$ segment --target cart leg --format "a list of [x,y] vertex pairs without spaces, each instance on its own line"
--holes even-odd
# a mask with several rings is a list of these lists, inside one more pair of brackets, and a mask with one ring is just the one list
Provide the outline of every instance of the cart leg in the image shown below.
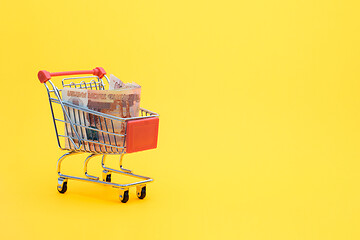
[[122,203],[126,203],[129,199],[129,192],[128,188],[119,188],[119,198]]
[[59,179],[58,177],[58,182],[57,187],[58,191],[63,194],[64,193],[67,191],[67,179],[65,178],[60,177]]
[[131,172],[133,171],[126,169],[122,168],[122,158],[121,156],[120,166],[121,170],[118,170],[110,168],[105,166],[106,155],[103,155],[101,164],[103,169],[103,177],[105,180],[106,174],[115,173],[122,174],[138,178],[145,180],[144,181],[133,183],[132,185],[142,184],[146,184],[147,182],[151,182],[154,180],[149,177],[138,175]]
[[[122,167],[122,162],[124,154],[121,154],[120,159],[120,164],[119,162],[120,168],[121,170],[126,173],[131,173],[132,171],[133,170],[126,169]],[[102,158],[102,167],[104,170],[105,171],[107,167],[105,165],[106,155],[103,155]]]
[[132,171],[128,169],[123,168],[122,165],[123,158],[124,154],[121,154],[120,159],[120,164],[119,162],[120,168],[120,169],[124,171],[125,172],[131,173]]
[[68,179],[64,177],[62,177],[61,170],[61,164],[64,159],[69,156],[74,154],[78,154],[80,152],[69,152],[63,155],[58,159],[57,166],[58,175],[61,176],[58,179],[57,190],[61,193],[65,193],[67,190],[67,183]]
[[84,162],[84,172],[87,178],[88,177],[90,179],[98,180],[100,178],[92,175],[89,175],[87,172],[87,165],[90,159],[94,157],[95,155],[96,157],[96,154],[92,154],[88,156]]
[[69,152],[65,154],[58,159],[57,166],[58,175],[61,176],[61,164],[64,159],[71,155],[78,154],[81,152]]

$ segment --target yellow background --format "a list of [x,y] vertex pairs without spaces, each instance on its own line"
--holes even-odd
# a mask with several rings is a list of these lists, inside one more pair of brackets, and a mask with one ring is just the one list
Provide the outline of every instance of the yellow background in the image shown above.
[[[247,239],[360,239],[359,140],[360,135],[359,64],[360,21],[358,1],[313,0],[299,1],[279,0],[267,1],[50,1],[1,1],[0,6],[0,58],[1,86],[0,239]],[[159,149],[125,155],[124,166],[155,179],[148,187],[148,197],[138,201],[132,188],[128,204],[119,203],[117,189],[70,180],[67,193],[62,195],[57,192],[56,161],[62,153],[57,147],[45,88],[37,79],[38,70],[58,71],[91,69],[100,65],[126,82],[134,81],[142,85],[142,106],[160,113]],[[64,171],[81,175],[84,156],[64,161]],[[100,158],[90,163],[90,172],[100,173]]]

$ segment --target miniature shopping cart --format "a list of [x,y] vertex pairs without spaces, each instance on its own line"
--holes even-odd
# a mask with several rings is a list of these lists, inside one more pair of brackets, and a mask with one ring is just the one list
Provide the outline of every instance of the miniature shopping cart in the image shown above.
[[[44,84],[47,90],[58,146],[63,150],[69,151],[59,158],[57,165],[58,175],[59,175],[57,188],[60,193],[65,193],[67,190],[67,183],[69,179],[92,182],[114,187],[120,190],[119,197],[122,203],[126,203],[129,198],[129,187],[136,187],[137,196],[140,200],[146,197],[146,184],[153,181],[151,178],[135,174],[130,170],[123,168],[122,163],[124,154],[156,148],[157,146],[158,129],[159,121],[158,114],[142,108],[138,117],[120,117],[107,114],[63,100],[62,93],[64,87],[99,90],[105,90],[105,84],[103,80],[104,77],[109,85],[109,80],[103,68],[98,67],[88,71],[80,71],[58,72],[50,73],[46,71],[39,71],[38,76],[40,82]],[[85,177],[80,177],[63,174],[60,170],[62,161],[71,155],[79,154],[80,153],[89,153],[84,162],[84,169]],[[96,156],[102,156],[102,180],[95,176],[88,174],[87,167],[89,160]],[[121,174],[143,179],[140,181],[128,184],[113,183],[111,180],[111,173]],[[114,169],[105,166],[106,155],[120,155],[120,169]],[[79,75],[86,74],[92,76],[74,77],[65,78],[61,80],[62,86],[58,87],[51,81],[51,77],[70,75]],[[122,126],[124,131],[120,132],[116,131],[116,126]]]

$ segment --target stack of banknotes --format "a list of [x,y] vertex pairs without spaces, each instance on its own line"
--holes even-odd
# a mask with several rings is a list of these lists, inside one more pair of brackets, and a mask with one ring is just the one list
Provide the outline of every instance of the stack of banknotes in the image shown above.
[[[63,88],[62,93],[62,101],[88,109],[121,118],[139,117],[140,105],[140,100],[141,86],[135,83],[124,83],[119,79],[110,74],[109,90],[98,90],[74,88]],[[124,121],[118,121],[107,118],[97,116],[86,111],[82,111],[75,108],[65,107],[70,118],[71,122],[75,124],[75,128],[81,139],[83,139],[81,150],[96,152],[119,152],[124,145],[124,137],[109,133],[114,133],[124,135],[126,126]],[[75,149],[75,145],[70,141],[70,137],[78,145],[79,145],[74,132],[69,123],[65,123],[65,136],[69,137],[65,140],[65,148],[70,149]],[[110,147],[116,146],[121,148]]]

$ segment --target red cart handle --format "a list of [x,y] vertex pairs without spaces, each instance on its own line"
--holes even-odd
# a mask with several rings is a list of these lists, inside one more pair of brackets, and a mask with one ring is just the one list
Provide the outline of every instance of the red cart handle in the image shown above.
[[41,83],[45,83],[49,80],[54,76],[76,75],[83,74],[91,74],[97,76],[101,79],[106,73],[104,69],[100,67],[96,67],[95,69],[91,70],[70,71],[60,72],[55,72],[51,73],[47,71],[43,70],[39,71],[38,74],[38,78]]

